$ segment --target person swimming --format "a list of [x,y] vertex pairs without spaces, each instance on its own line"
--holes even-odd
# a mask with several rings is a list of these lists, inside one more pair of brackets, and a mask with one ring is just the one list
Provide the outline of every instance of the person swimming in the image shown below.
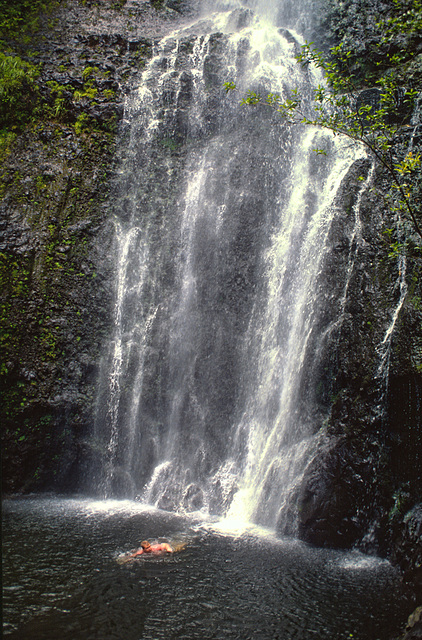
[[162,543],[152,544],[149,541],[145,540],[141,542],[141,547],[136,551],[132,553],[129,557],[136,557],[145,553],[152,554],[173,553],[173,548],[166,542]]
[[144,554],[155,556],[165,555],[169,553],[174,553],[179,552],[185,549],[187,545],[187,541],[176,541],[170,545],[169,543],[165,542],[151,544],[148,540],[142,541],[139,549],[120,555],[117,559],[118,564],[124,564],[133,560]]

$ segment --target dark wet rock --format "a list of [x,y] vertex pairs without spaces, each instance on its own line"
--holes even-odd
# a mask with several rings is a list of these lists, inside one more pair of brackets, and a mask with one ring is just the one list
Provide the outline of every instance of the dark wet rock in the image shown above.
[[224,34],[217,33],[211,35],[209,41],[209,52],[204,61],[204,78],[206,85],[210,88],[217,85],[220,82],[221,87],[220,73],[221,67],[221,58],[224,54],[225,50],[224,44],[226,40]]
[[199,510],[203,507],[204,503],[204,497],[203,492],[200,487],[194,485],[190,485],[186,491],[183,497],[183,507],[188,511],[192,511]]
[[396,563],[400,565],[404,573],[403,575],[404,579],[407,583],[413,583],[422,591],[422,504],[418,504],[403,514],[406,505],[406,501],[411,501],[411,495],[403,493],[396,496],[396,504],[391,515],[391,533],[392,539],[390,543],[392,548],[391,558]]
[[361,536],[373,516],[372,508],[367,503],[368,480],[373,473],[376,456],[367,455],[364,461],[351,454],[350,443],[345,440],[330,445],[324,457],[319,456],[308,472],[305,490],[301,502],[300,525],[300,534],[303,539],[317,545],[339,548],[351,548]]
[[[51,22],[41,21],[42,29],[33,42],[19,49],[19,55],[40,66],[39,101],[46,114],[32,129],[22,130],[15,141],[10,154],[2,158],[0,217],[2,355],[0,377],[4,490],[10,492],[57,488],[61,490],[74,490],[86,468],[87,450],[85,439],[92,426],[101,348],[112,321],[113,305],[113,266],[111,258],[114,233],[109,195],[113,183],[115,136],[122,118],[124,97],[152,54],[153,40],[165,33],[184,12],[182,1],[177,11],[160,14],[148,2],[104,3],[85,2],[60,5]],[[115,482],[124,487],[127,480],[122,478]],[[184,91],[189,92],[189,78]]]
[[409,617],[404,635],[400,637],[400,640],[418,640],[422,639],[422,606],[419,606]]
[[[332,227],[333,256],[326,264],[327,274],[346,266],[351,249],[356,256],[350,276],[341,323],[325,346],[319,372],[310,371],[321,380],[317,401],[330,407],[330,416],[326,425],[327,445],[309,466],[304,478],[300,514],[300,536],[313,544],[344,548],[357,545],[366,550],[386,555],[405,569],[416,568],[420,560],[410,524],[415,527],[415,514],[405,522],[403,515],[419,502],[421,487],[420,467],[421,433],[420,399],[422,395],[422,378],[419,368],[421,310],[414,297],[405,299],[395,324],[387,369],[381,367],[382,345],[394,312],[400,303],[400,275],[396,265],[387,260],[388,244],[383,241],[381,232],[384,216],[388,215],[383,204],[375,199],[373,193],[365,193],[362,198],[360,211],[361,229],[355,248],[349,245],[351,217],[342,215]],[[353,199],[351,172],[345,182],[341,199],[346,212]],[[409,256],[409,273],[420,273],[420,260]],[[414,279],[418,300],[421,286],[420,279]]]
[[[306,470],[300,501],[299,531],[302,538],[312,544],[344,548],[352,546],[387,557],[402,570],[404,585],[416,604],[420,604],[422,553],[420,497],[422,493],[421,459],[422,443],[422,344],[421,339],[422,305],[422,265],[418,251],[413,249],[420,241],[409,224],[407,229],[409,245],[405,275],[390,251],[386,228],[395,228],[394,212],[388,209],[381,197],[389,187],[389,179],[378,166],[374,176],[374,191],[363,194],[359,213],[361,226],[352,246],[349,242],[353,210],[353,173],[349,174],[344,184],[342,214],[332,226],[333,257],[326,265],[327,274],[337,272],[354,255],[341,321],[324,348],[324,356],[317,376],[320,381],[318,401],[329,408],[330,415],[324,426],[326,445]],[[420,49],[422,44],[419,32],[381,43],[376,26],[377,19],[388,16],[392,5],[381,0],[359,2],[327,2],[314,19],[312,39],[321,50],[342,43],[352,51],[351,63],[360,89],[358,104],[368,104],[375,108],[379,103],[379,91],[372,80],[381,74],[389,54],[399,51],[404,64],[397,70],[405,85],[421,89]],[[394,315],[394,310],[398,310],[389,350],[382,367],[382,345]],[[421,637],[421,624],[419,619],[403,636],[408,639]],[[410,114],[402,104],[398,104],[397,119],[408,121]],[[400,294],[404,286],[409,289],[400,307]],[[414,130],[416,144],[420,144],[420,127]],[[372,74],[371,84],[365,84],[365,74]]]

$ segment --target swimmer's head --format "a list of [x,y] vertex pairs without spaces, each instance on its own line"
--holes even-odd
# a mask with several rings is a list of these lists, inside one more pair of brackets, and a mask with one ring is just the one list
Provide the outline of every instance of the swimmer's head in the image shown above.
[[147,541],[145,540],[141,542],[141,546],[146,552],[151,546],[151,544]]

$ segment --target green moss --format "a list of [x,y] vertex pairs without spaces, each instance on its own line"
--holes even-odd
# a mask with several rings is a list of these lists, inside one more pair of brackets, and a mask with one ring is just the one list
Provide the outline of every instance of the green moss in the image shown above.
[[0,39],[14,39],[26,43],[30,42],[32,35],[39,29],[41,15],[46,14],[51,12],[62,3],[58,0],[12,0],[0,0]]
[[171,151],[174,151],[178,149],[181,145],[181,144],[172,138],[162,138],[164,139],[160,140],[160,144],[165,147]]
[[39,100],[38,89],[35,82],[40,73],[40,68],[22,60],[19,56],[8,56],[0,52],[0,128],[18,129],[29,120],[32,115],[34,109]]
[[94,67],[88,66],[89,67],[85,67],[82,73],[83,79],[86,80],[90,77],[94,75],[98,74],[99,70],[98,67]]
[[[74,419],[81,420],[81,406],[93,402],[86,383],[63,373],[70,358],[77,359],[82,346],[91,349],[87,333],[102,322],[89,313],[94,288],[102,285],[96,285],[98,265],[92,263],[91,227],[104,221],[104,202],[107,196],[118,116],[107,106],[107,120],[101,111],[105,101],[116,101],[117,84],[99,84],[107,74],[102,74],[91,60],[80,58],[79,80],[71,85],[51,80],[51,70],[39,68],[26,47],[12,37],[9,29],[7,36],[14,53],[2,54],[3,100],[0,125],[0,196],[7,196],[9,205],[16,218],[16,234],[22,234],[17,251],[4,251],[0,256],[0,391],[2,399],[0,411],[9,490],[13,487],[26,490],[43,482],[53,466],[51,460],[45,461],[45,452],[50,438],[57,438],[57,433],[49,433],[56,425],[50,414],[46,419],[52,423],[44,423],[44,414],[51,412],[52,399],[57,397],[70,379],[83,390]],[[65,73],[71,61],[57,58],[57,70]],[[25,3],[28,10],[32,4],[35,12],[56,3]],[[97,99],[101,104],[91,109],[92,101]]]
[[411,496],[409,492],[409,488],[406,484],[398,489],[393,493],[392,499],[394,503],[389,513],[389,519],[392,520],[398,517],[402,517],[409,508],[411,504]]
[[[16,139],[16,133],[12,131],[6,130],[0,130],[0,163],[4,161],[11,152],[13,144]],[[1,190],[0,192],[0,198],[2,195]]]
[[44,352],[42,356],[42,360],[51,359],[55,360],[58,354],[57,337],[53,334],[52,330],[44,327],[42,331],[40,339]]
[[114,0],[114,2],[112,2],[112,8],[115,10],[121,10],[126,3],[126,0]]
[[0,375],[8,375],[8,362],[14,359],[15,354],[19,352],[20,346],[25,332],[26,304],[31,292],[31,275],[32,267],[28,258],[19,257],[3,252],[0,256],[0,287],[2,294],[2,298],[0,306],[0,360],[2,364]]

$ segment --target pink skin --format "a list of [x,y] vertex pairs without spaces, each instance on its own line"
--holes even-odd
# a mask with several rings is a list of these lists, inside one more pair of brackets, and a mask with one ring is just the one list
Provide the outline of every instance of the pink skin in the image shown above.
[[145,553],[159,554],[164,552],[173,553],[173,549],[171,547],[168,543],[162,543],[160,544],[151,545],[147,548],[142,548],[142,547],[132,554],[131,553],[131,557],[136,557]]

